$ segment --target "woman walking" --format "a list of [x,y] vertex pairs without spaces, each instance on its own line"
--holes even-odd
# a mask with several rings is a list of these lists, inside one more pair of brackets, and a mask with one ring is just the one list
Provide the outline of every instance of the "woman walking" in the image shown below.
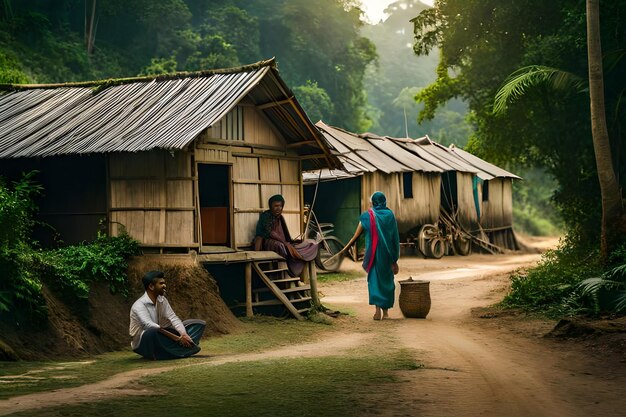
[[371,196],[370,201],[371,208],[360,215],[360,221],[353,237],[354,241],[364,230],[366,234],[366,248],[363,267],[368,273],[369,304],[375,306],[374,320],[380,320],[388,317],[388,309],[393,307],[395,295],[395,288],[394,275],[398,273],[399,268],[397,263],[400,251],[398,229],[394,214],[386,205],[386,196],[381,192],[377,191]]

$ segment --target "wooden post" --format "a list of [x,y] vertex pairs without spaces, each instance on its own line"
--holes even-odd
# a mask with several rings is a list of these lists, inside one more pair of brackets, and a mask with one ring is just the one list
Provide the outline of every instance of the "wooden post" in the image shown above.
[[309,264],[309,274],[311,291],[312,303],[315,308],[321,307],[321,304],[319,298],[317,287],[317,274],[316,265],[314,261],[310,261]]
[[300,279],[301,277],[301,281],[305,284],[309,284],[310,280],[310,266],[311,262],[306,262],[305,267],[304,266]]
[[246,302],[246,317],[253,317],[252,300],[252,266],[251,262],[245,262],[245,280]]

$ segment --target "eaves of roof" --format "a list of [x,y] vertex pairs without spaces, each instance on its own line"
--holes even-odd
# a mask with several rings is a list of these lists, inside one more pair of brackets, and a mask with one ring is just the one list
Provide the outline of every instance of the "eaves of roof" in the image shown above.
[[272,122],[289,143],[304,142],[303,146],[298,145],[296,152],[307,157],[306,162],[313,167],[341,167],[341,162],[333,156],[316,128],[279,75],[273,59],[242,67],[189,73],[60,84],[14,85],[0,84],[0,123],[0,158],[43,157],[55,155],[145,151],[155,149],[183,149],[203,131],[221,119],[245,97],[249,97]]

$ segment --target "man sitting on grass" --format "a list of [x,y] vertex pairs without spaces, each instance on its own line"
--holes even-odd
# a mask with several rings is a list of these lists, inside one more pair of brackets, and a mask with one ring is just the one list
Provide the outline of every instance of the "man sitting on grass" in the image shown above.
[[142,281],[146,291],[133,305],[130,312],[130,322],[129,333],[132,338],[131,345],[133,351],[148,359],[155,360],[182,358],[193,355],[200,351],[198,344],[205,328],[205,321],[192,319],[182,322],[174,312],[165,296],[166,288],[164,273],[160,271],[150,271],[143,277]]

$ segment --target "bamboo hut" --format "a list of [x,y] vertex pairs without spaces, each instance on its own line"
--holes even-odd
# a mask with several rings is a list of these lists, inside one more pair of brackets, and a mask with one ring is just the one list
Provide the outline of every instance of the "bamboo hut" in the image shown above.
[[426,137],[416,139],[382,137],[369,133],[358,135],[318,122],[317,126],[331,150],[344,165],[345,171],[324,169],[304,173],[305,199],[310,204],[315,199],[314,209],[320,221],[334,223],[336,236],[345,242],[350,238],[356,227],[359,213],[367,209],[369,196],[376,190],[384,191],[388,198],[388,206],[395,212],[401,237],[405,241],[416,239],[422,226],[441,223],[443,218],[465,233],[472,236],[487,250],[502,248],[519,249],[512,228],[512,205],[511,182],[516,176],[453,146],[448,149]]
[[315,193],[316,181],[320,179],[314,209],[318,217],[324,221],[334,223],[337,236],[346,243],[352,235],[358,222],[359,214],[369,207],[369,198],[373,192],[380,190],[386,194],[388,206],[395,212],[401,234],[405,236],[423,224],[436,222],[439,216],[441,182],[443,169],[407,150],[400,141],[371,134],[359,135],[318,122],[317,126],[331,149],[342,162],[347,172],[328,170],[304,173],[306,202],[311,203]]
[[[193,258],[215,274],[224,295],[234,286],[233,299],[251,317],[254,307],[276,306],[287,309],[296,318],[318,301],[315,289],[314,268],[309,264],[302,277],[287,277],[285,261],[275,253],[250,251],[259,214],[268,208],[268,198],[281,193],[286,201],[283,213],[293,237],[303,232],[302,170],[339,167],[340,163],[330,152],[318,131],[278,73],[273,59],[237,68],[158,76],[50,85],[0,85],[0,175],[15,178],[19,172],[37,169],[46,193],[39,203],[41,217],[66,244],[94,239],[99,229],[113,236],[126,232],[139,241],[144,253],[167,254],[200,254]],[[210,269],[216,265],[228,266],[229,270]]]
[[475,192],[474,179],[478,173],[477,169],[449,152],[446,148],[433,141],[427,136],[416,140],[404,140],[400,142],[403,147],[444,170],[442,175],[439,208],[450,214],[459,225],[466,230],[471,231],[480,228],[478,212],[474,196]]
[[320,135],[276,70],[274,60],[238,68],[162,76],[51,85],[2,85],[0,99],[0,175],[14,176],[19,171],[38,169],[46,192],[41,204],[41,217],[57,231],[66,243],[90,240],[100,228],[115,236],[124,230],[139,241],[146,252],[187,252],[192,249],[199,252],[232,251],[250,246],[259,213],[264,210],[271,195],[281,192],[286,198],[285,215],[288,225],[296,236],[302,229],[302,168],[335,166],[337,162],[320,139]]
[[449,151],[471,165],[477,168],[476,195],[476,204],[478,208],[479,223],[482,232],[486,234],[490,242],[498,246],[516,250],[520,249],[513,228],[513,217],[512,184],[514,179],[521,179],[520,177],[473,155],[451,144]]

